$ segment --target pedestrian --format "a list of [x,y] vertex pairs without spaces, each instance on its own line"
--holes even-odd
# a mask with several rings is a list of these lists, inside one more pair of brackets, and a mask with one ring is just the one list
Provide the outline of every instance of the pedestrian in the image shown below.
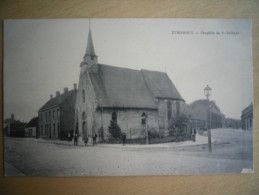
[[93,137],[93,145],[96,144],[96,140],[97,136],[94,132]]
[[96,132],[94,135],[94,142],[96,145],[97,136]]
[[194,142],[196,142],[196,129],[194,129]]
[[84,139],[85,146],[87,146],[88,141],[88,137],[87,135]]
[[78,137],[76,133],[74,136],[74,146],[77,146],[78,144]]
[[127,145],[126,144],[126,134],[123,134],[122,136],[123,146]]
[[192,133],[191,136],[194,143],[195,141],[195,130],[196,129],[192,128]]

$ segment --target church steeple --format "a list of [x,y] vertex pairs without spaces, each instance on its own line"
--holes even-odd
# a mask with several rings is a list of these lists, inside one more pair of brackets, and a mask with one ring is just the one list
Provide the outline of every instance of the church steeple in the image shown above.
[[92,37],[91,30],[89,27],[88,39],[87,46],[83,61],[81,64],[81,66],[86,65],[88,67],[93,66],[91,65],[96,64],[98,63],[97,59],[98,57],[95,53]]

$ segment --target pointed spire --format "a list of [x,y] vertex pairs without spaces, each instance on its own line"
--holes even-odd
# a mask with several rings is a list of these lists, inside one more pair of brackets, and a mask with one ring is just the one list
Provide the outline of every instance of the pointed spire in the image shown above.
[[91,33],[91,29],[89,29],[88,38],[87,46],[85,55],[91,55],[96,56],[94,49],[92,37]]
[[84,56],[83,61],[80,65],[80,67],[85,66],[83,65],[87,65],[87,67],[91,67],[94,64],[98,64],[98,57],[95,53],[92,37],[91,30],[90,21],[89,23],[89,29],[87,45],[86,51]]

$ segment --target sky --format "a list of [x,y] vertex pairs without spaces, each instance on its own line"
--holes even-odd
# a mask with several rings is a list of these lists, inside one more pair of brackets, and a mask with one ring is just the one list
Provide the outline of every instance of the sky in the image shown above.
[[240,119],[242,110],[253,101],[252,72],[252,48],[251,21],[247,19],[90,19],[21,19],[17,20],[4,20],[4,118],[8,118],[13,112],[16,119],[26,122],[37,115],[38,110],[49,100],[51,94],[55,95],[57,90],[63,93],[64,87],[73,88],[73,84],[79,82],[80,64],[85,53],[90,23],[95,51],[98,58],[98,63],[121,67],[135,69],[143,69],[166,72],[188,105],[197,99],[205,99],[203,88],[208,84],[212,89],[210,100],[215,101],[222,113],[231,118]]

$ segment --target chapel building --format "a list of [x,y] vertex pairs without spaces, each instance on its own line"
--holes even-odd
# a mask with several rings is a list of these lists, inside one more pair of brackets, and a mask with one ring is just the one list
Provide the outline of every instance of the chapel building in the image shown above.
[[180,114],[181,106],[185,102],[178,91],[175,86],[166,73],[162,72],[146,70],[137,70],[112,66],[98,63],[98,57],[95,52],[92,37],[91,30],[89,30],[86,52],[80,65],[80,75],[75,104],[75,118],[74,133],[78,135],[82,139],[93,136],[93,134],[97,134],[99,141],[109,140],[111,137],[109,130],[110,125],[116,123],[121,129],[122,133],[126,134],[127,139],[144,138],[146,135],[144,130],[143,117],[147,117],[145,126],[150,131],[155,131],[168,136],[168,126],[171,120]]

